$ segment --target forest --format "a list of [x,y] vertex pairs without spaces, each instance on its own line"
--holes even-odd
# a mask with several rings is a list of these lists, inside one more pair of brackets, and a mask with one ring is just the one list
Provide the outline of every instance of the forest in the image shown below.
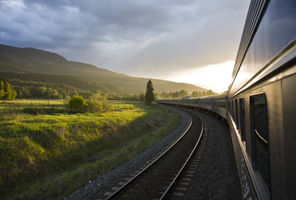
[[198,97],[211,95],[216,94],[216,93],[211,90],[199,91],[194,91],[190,94],[185,90],[181,90],[179,91],[171,92],[165,93],[167,92],[163,92],[159,94],[156,94],[156,97],[162,99],[167,99],[178,98],[182,98],[187,96],[194,97]]
[[[48,75],[24,73],[25,74],[9,73],[2,73],[6,79],[0,78],[2,80],[1,85],[1,93],[0,95],[1,99],[24,99],[36,98],[47,99],[66,99],[70,98],[74,96],[81,96],[88,99],[95,94],[99,93],[107,98],[107,99],[112,100],[120,99],[125,100],[131,100],[144,101],[144,92],[134,93],[122,93],[116,86],[112,87],[101,84],[94,81],[87,81],[76,77],[68,76]],[[212,90],[200,90],[191,92],[191,94],[186,90],[182,90],[175,91],[169,92],[155,92],[155,97],[160,99],[173,98],[182,98],[186,96],[197,97],[201,96],[205,96],[215,94]]]

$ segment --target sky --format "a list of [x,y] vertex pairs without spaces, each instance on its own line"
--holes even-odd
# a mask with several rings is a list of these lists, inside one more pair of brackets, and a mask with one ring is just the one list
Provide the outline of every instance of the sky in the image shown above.
[[231,80],[231,75],[243,28],[250,0],[98,0],[0,0],[0,43],[20,47],[32,47],[55,52],[71,60],[88,63],[103,68],[133,76],[162,79],[190,83],[219,92],[226,90]]

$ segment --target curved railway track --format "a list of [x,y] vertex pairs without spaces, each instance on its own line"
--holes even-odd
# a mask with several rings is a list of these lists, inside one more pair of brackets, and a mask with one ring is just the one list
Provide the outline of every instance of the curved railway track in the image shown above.
[[190,160],[192,156],[196,151],[198,147],[202,137],[204,130],[204,124],[200,117],[193,113],[187,111],[190,120],[189,124],[185,130],[177,140],[164,151],[164,152],[148,165],[119,188],[106,198],[106,200],[115,199],[165,199],[167,194],[168,194],[178,180],[180,176],[183,172]]

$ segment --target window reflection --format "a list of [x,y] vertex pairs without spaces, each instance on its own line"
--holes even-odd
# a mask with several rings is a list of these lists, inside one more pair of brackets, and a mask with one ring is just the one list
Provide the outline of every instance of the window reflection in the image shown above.
[[240,98],[239,101],[240,118],[240,127],[241,137],[242,141],[245,141],[245,106],[244,99],[242,98]]
[[255,170],[257,171],[266,183],[269,188],[270,188],[269,160],[269,146],[268,127],[268,123],[267,106],[266,99],[264,94],[259,94],[261,95],[252,96],[250,100],[251,100],[251,104],[252,134],[252,140],[253,158],[253,162]]
[[296,11],[295,13],[296,5],[296,0],[274,0],[269,2],[268,6],[261,21],[250,45],[245,56],[233,85],[233,92],[237,91],[243,83],[247,82],[275,56],[291,42],[295,40],[296,32]]

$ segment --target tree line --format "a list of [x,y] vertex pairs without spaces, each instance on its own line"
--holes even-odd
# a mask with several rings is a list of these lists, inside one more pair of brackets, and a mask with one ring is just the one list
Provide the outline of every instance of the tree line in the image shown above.
[[17,98],[37,98],[56,99],[65,99],[74,96],[81,95],[79,96],[83,96],[86,98],[92,95],[91,94],[91,93],[86,91],[82,91],[74,88],[60,87],[51,87],[51,85],[47,85],[49,86],[36,86],[38,87],[32,86],[21,86],[15,87],[15,89],[17,93]]
[[2,79],[0,79],[0,99],[3,100],[11,100],[15,99],[15,98],[17,94],[16,92],[6,80]]
[[117,94],[107,94],[107,99],[110,100],[125,100],[140,101],[144,101],[145,96],[144,92],[142,92],[138,94],[125,94],[121,95]]
[[82,96],[85,98],[89,98],[94,92],[89,90],[85,90],[75,87],[64,84],[55,83],[47,81],[46,80],[42,82],[36,81],[26,81],[16,80],[14,79],[10,81],[14,86],[15,91],[16,90],[17,94],[16,98],[36,98],[57,99],[64,99],[69,98],[75,96]]
[[[18,79],[16,86],[12,87],[8,81],[4,79],[0,79],[0,99],[31,98],[59,99],[68,99],[75,96],[80,96],[86,99],[90,99],[94,94],[99,93],[109,100],[130,100],[146,102],[153,102],[154,98],[165,99],[178,98],[182,98],[186,96],[197,97],[210,95],[215,94],[212,90],[195,91],[190,94],[185,90],[176,91],[172,92],[167,92],[155,93],[151,80],[147,81],[146,92],[142,92],[138,94],[119,94],[113,93],[103,92],[99,90],[94,91],[90,90],[85,90],[63,84],[54,83],[45,81],[44,82],[28,81],[23,82],[23,85]],[[11,81],[14,82],[15,80]]]
[[181,91],[169,92],[168,93],[164,92],[156,94],[156,97],[160,99],[165,99],[182,98],[187,96],[194,97],[198,97],[212,95],[217,94],[211,90],[195,91],[194,91],[190,94],[185,90],[179,90]]

